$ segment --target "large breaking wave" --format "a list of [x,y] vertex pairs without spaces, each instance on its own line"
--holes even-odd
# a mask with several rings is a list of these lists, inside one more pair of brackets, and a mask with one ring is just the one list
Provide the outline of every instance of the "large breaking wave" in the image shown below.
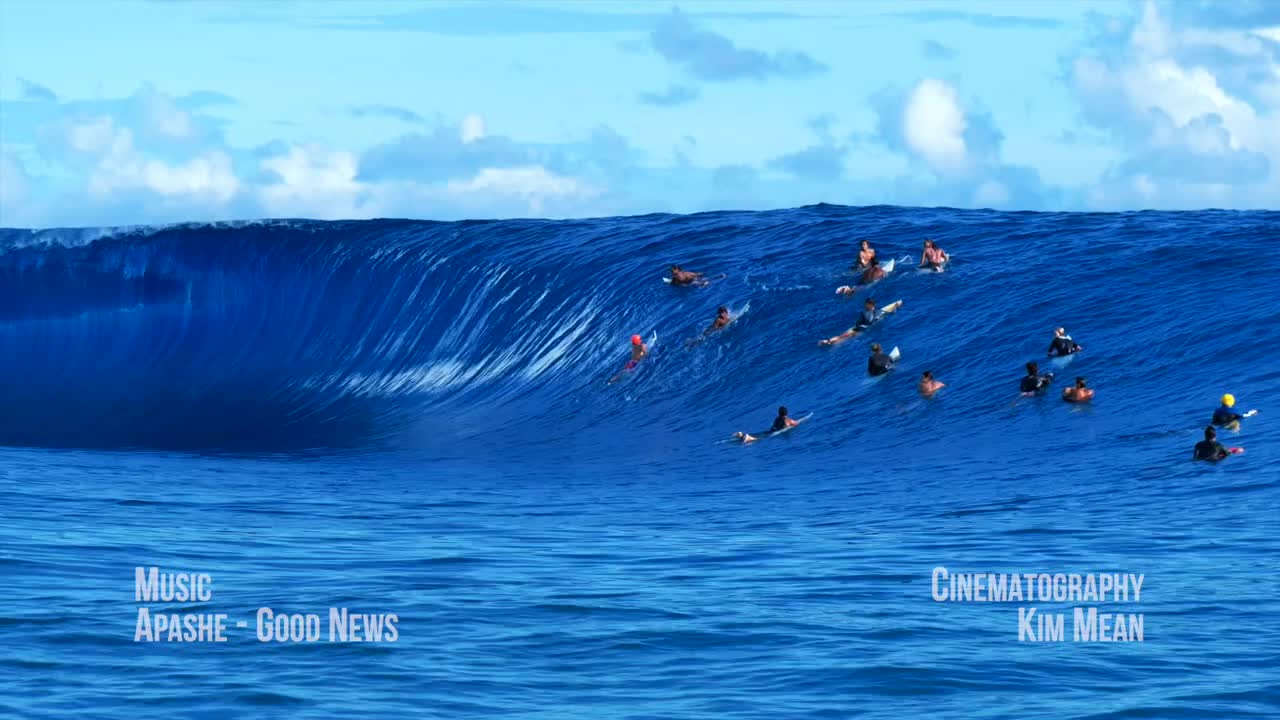
[[[731,431],[766,424],[779,402],[817,412],[828,428],[808,437],[815,449],[857,443],[910,444],[915,433],[1006,436],[1013,428],[1009,400],[1023,361],[1042,356],[1052,325],[1065,324],[1090,351],[1079,362],[1113,412],[1130,420],[1156,403],[1171,405],[1169,425],[1188,424],[1228,381],[1238,394],[1273,392],[1278,382],[1274,355],[1257,341],[1277,333],[1277,293],[1269,280],[1280,268],[1280,212],[1053,214],[816,206],[790,210],[564,221],[425,222],[388,220],[351,222],[282,221],[109,230],[0,230],[0,366],[4,379],[0,443],[31,446],[256,451],[417,447],[442,455],[559,451],[566,457],[638,452],[655,460],[709,445]],[[850,325],[858,301],[838,300],[831,290],[846,281],[859,239],[870,239],[886,257],[915,256],[927,235],[956,256],[951,273],[897,272],[874,290],[877,298],[906,300],[903,311],[872,334],[905,351],[900,377],[878,384],[864,379],[865,341],[820,351],[814,341]],[[624,360],[630,334],[659,334],[653,359],[625,383],[605,384]],[[674,289],[659,281],[671,261],[728,277],[707,289]],[[949,382],[947,407],[923,407],[910,390],[914,376],[927,367]],[[721,304],[750,309],[722,335],[686,349]]]

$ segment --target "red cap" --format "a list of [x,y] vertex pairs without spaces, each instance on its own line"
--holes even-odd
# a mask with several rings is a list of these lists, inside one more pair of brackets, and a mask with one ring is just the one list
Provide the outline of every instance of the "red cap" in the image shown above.
[[637,334],[632,336],[631,341],[632,345],[642,345],[642,340],[641,336]]

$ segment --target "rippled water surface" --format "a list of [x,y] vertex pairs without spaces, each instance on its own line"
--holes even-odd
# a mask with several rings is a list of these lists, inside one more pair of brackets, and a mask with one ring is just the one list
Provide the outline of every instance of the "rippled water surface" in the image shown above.
[[[1280,714],[1280,635],[1276,572],[1280,533],[1276,362],[1280,213],[1070,215],[819,207],[787,211],[566,222],[288,222],[133,231],[0,231],[0,368],[9,380],[0,390],[0,573],[8,598],[0,612],[0,717],[162,717],[1003,718],[1273,717]],[[1071,609],[1095,603],[958,603],[933,600],[934,568],[963,572],[1143,574],[1142,599],[1097,607],[1144,618],[1142,643],[1073,643]],[[905,262],[873,294],[905,306],[862,339],[824,350],[815,341],[851,325],[858,301],[836,299],[859,238],[870,238],[886,257],[916,256],[926,234],[955,255],[948,273],[918,273]],[[1091,408],[1016,394],[1022,362],[1043,358],[1053,326],[1064,324],[1085,348],[1057,381],[1084,374],[1098,393]],[[227,643],[134,642],[139,609],[228,614]],[[1223,391],[1261,413],[1222,439],[1247,451],[1216,466],[1189,462],[1191,448]],[[212,576],[207,603],[136,603],[133,568],[151,565]],[[395,642],[328,643],[328,608],[397,615]],[[255,612],[321,613],[327,630],[318,643],[258,642]],[[733,431],[765,428],[779,403],[814,416],[796,431],[746,447],[725,441]],[[1066,642],[1019,641],[1018,609],[1066,613]],[[707,288],[681,291],[659,282],[669,261],[728,277]],[[658,333],[652,359],[611,387],[632,333]],[[900,346],[904,360],[886,379],[865,378],[868,342]],[[686,350],[721,303],[746,312],[725,332]],[[949,385],[927,402],[912,387],[925,368]]]

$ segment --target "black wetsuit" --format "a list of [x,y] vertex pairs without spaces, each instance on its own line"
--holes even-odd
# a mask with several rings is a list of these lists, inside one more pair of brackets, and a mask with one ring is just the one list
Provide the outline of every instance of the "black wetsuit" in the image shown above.
[[1042,392],[1048,388],[1054,375],[1050,374],[1036,376],[1032,375],[1023,376],[1020,385],[1021,392],[1026,393],[1038,393]]
[[1243,419],[1243,415],[1235,412],[1223,404],[1214,412],[1212,420],[1212,425],[1224,426]]
[[894,367],[894,361],[889,355],[882,352],[874,353],[869,359],[868,364],[868,371],[871,376],[878,376],[888,373]]
[[861,314],[854,329],[861,331],[868,328],[883,317],[883,311],[877,309],[875,310],[864,310]]
[[783,415],[779,415],[775,420],[769,432],[777,432],[786,428],[787,426],[787,416]]
[[1223,459],[1231,453],[1220,443],[1215,440],[1204,440],[1197,443],[1194,449],[1193,460],[1206,460],[1215,461]]
[[1061,337],[1055,337],[1051,343],[1048,352],[1049,355],[1063,356],[1072,354],[1078,351],[1080,346],[1075,343],[1068,335]]

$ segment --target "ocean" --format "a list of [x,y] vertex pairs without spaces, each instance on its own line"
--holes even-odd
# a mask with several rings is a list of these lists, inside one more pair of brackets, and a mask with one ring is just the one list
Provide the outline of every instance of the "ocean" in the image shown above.
[[[272,221],[103,229],[0,230],[0,577],[7,597],[0,611],[0,716],[16,718],[1024,718],[1280,717],[1280,505],[1279,366],[1271,354],[1280,330],[1280,212],[1025,213],[821,205],[787,210],[552,221]],[[1191,451],[1224,392],[1258,413],[1219,438],[1246,451],[1216,464],[1191,461]],[[851,298],[837,297],[864,238],[898,265],[889,277]],[[822,349],[816,341],[851,327],[866,296],[903,307],[848,344]],[[768,428],[781,404],[810,419],[790,432],[743,446],[731,434]],[[902,359],[888,376],[870,379],[865,368],[871,342],[900,347]],[[1046,396],[1020,397],[1017,385],[1029,360],[1057,374]],[[1085,350],[1061,368],[1045,357],[1054,327],[1063,326]],[[661,281],[672,263],[721,278],[706,287],[676,288]],[[914,269],[926,236],[953,255],[942,274]],[[650,357],[613,385],[635,334],[654,338]],[[1090,405],[1064,404],[1057,393],[1081,375],[1097,393]],[[723,304],[736,314],[730,327],[693,344]],[[928,400],[914,386],[926,369],[948,385]],[[165,594],[167,576],[190,595]]]

